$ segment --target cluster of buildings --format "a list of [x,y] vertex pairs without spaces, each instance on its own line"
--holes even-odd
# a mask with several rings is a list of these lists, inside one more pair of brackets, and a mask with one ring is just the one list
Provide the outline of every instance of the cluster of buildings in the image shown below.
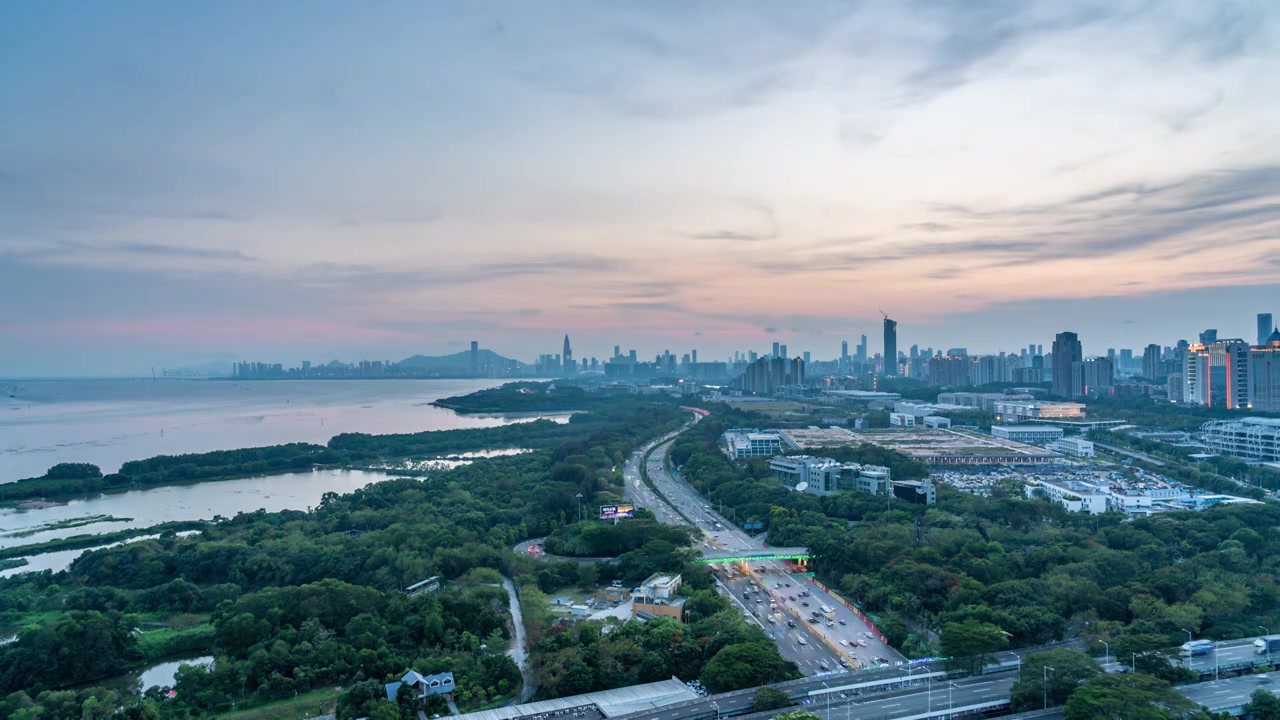
[[775,479],[793,490],[821,496],[839,492],[859,492],[880,496],[892,495],[912,502],[931,505],[936,502],[936,488],[928,477],[922,481],[892,481],[890,469],[882,466],[854,463],[844,463],[828,458],[801,455],[774,457],[770,463],[770,469]]
[[682,623],[687,621],[685,606],[688,598],[679,594],[682,583],[682,576],[678,574],[656,573],[642,582],[640,586],[631,591],[632,619],[648,620],[658,617],[667,617]]
[[1041,495],[1073,512],[1097,514],[1108,512],[1119,512],[1131,515],[1144,515],[1173,510],[1201,510],[1218,505],[1233,504],[1250,504],[1259,502],[1248,498],[1198,491],[1163,476],[1139,471],[1136,480],[1121,472],[1094,473],[1064,473],[1058,476],[1040,474],[1024,481],[1027,496]]
[[1240,339],[1216,339],[1216,331],[1210,330],[1201,334],[1201,342],[1180,350],[1180,371],[1168,375],[1169,396],[1171,400],[1190,404],[1233,409],[1251,409],[1266,412],[1280,412],[1280,330],[1273,329],[1265,338],[1259,338],[1258,344],[1251,345]]

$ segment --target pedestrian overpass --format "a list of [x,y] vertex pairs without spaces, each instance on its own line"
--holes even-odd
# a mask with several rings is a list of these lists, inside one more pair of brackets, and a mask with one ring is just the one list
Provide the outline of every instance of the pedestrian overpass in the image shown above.
[[703,564],[746,563],[760,561],[783,560],[791,561],[803,566],[812,556],[807,548],[801,547],[782,547],[780,548],[766,548],[747,550],[704,550],[701,557],[694,561]]

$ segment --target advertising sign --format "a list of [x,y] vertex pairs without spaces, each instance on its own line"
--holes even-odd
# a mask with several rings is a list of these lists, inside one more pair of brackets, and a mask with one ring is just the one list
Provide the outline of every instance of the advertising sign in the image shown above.
[[623,504],[621,505],[607,505],[601,506],[600,515],[600,519],[608,519],[629,518],[633,516],[634,512],[634,505],[630,504]]

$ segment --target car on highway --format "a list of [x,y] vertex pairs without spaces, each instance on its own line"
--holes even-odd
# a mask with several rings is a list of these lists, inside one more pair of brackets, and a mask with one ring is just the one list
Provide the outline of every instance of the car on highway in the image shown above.
[[808,643],[804,637],[798,637],[797,640],[798,643],[803,646],[807,646]]
[[790,628],[794,628],[797,627],[797,626],[794,620],[788,620],[786,625]]
[[838,621],[839,624],[843,626],[847,625],[847,622],[844,620],[842,619]]
[[809,617],[807,621],[811,624],[818,624],[818,619],[813,617]]
[[829,671],[829,666],[825,663],[819,663],[819,670],[824,672]]
[[807,602],[803,602],[802,600],[801,605],[804,607],[809,607],[809,603]]

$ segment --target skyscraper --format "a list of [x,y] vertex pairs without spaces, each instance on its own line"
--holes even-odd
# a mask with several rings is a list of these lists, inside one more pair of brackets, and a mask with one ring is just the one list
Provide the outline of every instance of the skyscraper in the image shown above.
[[883,322],[884,346],[884,363],[883,374],[893,376],[897,374],[897,362],[898,358],[897,343],[897,336],[896,332],[897,322],[892,320],[886,315]]
[[564,339],[562,357],[562,367],[564,375],[574,374],[577,369],[573,361],[569,337],[566,333]]
[[1073,378],[1074,364],[1082,361],[1082,346],[1075,332],[1063,332],[1056,335],[1052,348],[1053,358],[1051,392],[1055,395],[1066,397],[1072,397]]
[[803,359],[806,366],[810,363],[811,359],[811,355],[810,351],[803,351]]
[[1280,412],[1280,332],[1274,330],[1262,343],[1250,350],[1249,359],[1249,401],[1252,409],[1264,412]]
[[1163,367],[1161,359],[1161,346],[1153,343],[1148,345],[1144,351],[1143,358],[1143,377],[1153,382],[1157,379],[1166,375],[1163,371]]
[[1257,316],[1257,346],[1264,346],[1268,344],[1268,339],[1275,327],[1273,324],[1273,318],[1271,313],[1259,313]]
[[862,363],[866,363],[868,356],[868,341],[867,336],[864,334],[860,336],[860,342],[857,348],[857,360]]
[[470,341],[470,371],[473,376],[479,374],[478,359],[478,341]]
[[772,357],[780,357],[780,343],[776,341],[772,343]]
[[1184,376],[1187,387],[1184,399],[1187,403],[1232,409],[1243,409],[1249,406],[1250,389],[1249,374],[1250,350],[1248,343],[1238,339],[1224,339],[1208,345],[1198,344],[1189,346],[1184,367]]
[[787,358],[788,354],[787,345],[783,344],[779,346],[779,350],[780,354],[779,357]]
[[848,341],[842,341],[841,346],[841,360],[847,363],[849,358],[848,345]]

